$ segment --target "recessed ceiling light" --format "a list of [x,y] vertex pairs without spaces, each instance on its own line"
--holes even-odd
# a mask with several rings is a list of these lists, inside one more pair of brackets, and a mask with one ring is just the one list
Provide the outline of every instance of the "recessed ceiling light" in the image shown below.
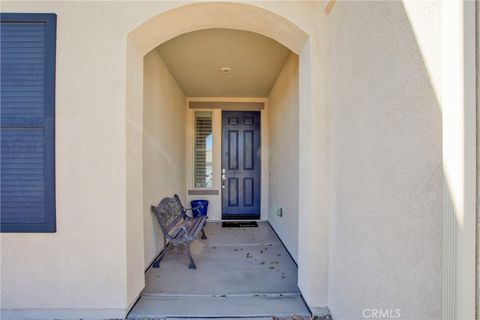
[[227,74],[231,72],[231,68],[226,66],[222,67],[218,70],[221,72]]

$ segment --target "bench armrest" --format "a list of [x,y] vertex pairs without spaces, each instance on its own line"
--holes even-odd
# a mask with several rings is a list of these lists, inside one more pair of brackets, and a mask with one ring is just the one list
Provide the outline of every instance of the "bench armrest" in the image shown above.
[[195,207],[185,209],[185,212],[190,211],[192,212],[192,216],[191,217],[187,215],[187,217],[191,219],[196,217],[193,216],[193,211],[203,207],[204,206],[200,205]]
[[[185,214],[185,218],[189,219],[193,219],[194,218],[193,215],[193,208],[184,208]],[[188,215],[187,213],[188,211],[192,211],[191,215]]]

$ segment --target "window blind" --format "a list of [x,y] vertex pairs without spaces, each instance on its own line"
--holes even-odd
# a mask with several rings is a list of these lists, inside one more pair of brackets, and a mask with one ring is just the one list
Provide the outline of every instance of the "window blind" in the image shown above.
[[212,113],[200,111],[195,113],[195,137],[194,144],[195,148],[194,157],[194,184],[196,188],[212,188]]

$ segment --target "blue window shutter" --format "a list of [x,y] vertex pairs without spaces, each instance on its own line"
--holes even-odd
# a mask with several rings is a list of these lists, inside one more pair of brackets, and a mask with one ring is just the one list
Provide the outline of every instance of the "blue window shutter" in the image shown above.
[[54,153],[55,121],[55,64],[56,42],[56,14],[34,14],[0,13],[0,20],[0,132],[1,136],[0,147],[0,181],[0,218],[1,232],[56,232],[55,199],[55,158]]

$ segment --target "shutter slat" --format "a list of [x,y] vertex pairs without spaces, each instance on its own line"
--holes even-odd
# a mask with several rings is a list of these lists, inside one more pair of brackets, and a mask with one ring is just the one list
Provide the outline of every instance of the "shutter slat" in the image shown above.
[[9,75],[9,77],[4,79],[2,79],[2,82],[6,80],[11,80],[12,75],[13,76],[18,76],[27,75],[29,76],[37,74],[43,75],[45,68],[43,65],[37,64],[22,64],[22,65],[6,63],[2,65],[1,74],[7,76],[5,75]]

